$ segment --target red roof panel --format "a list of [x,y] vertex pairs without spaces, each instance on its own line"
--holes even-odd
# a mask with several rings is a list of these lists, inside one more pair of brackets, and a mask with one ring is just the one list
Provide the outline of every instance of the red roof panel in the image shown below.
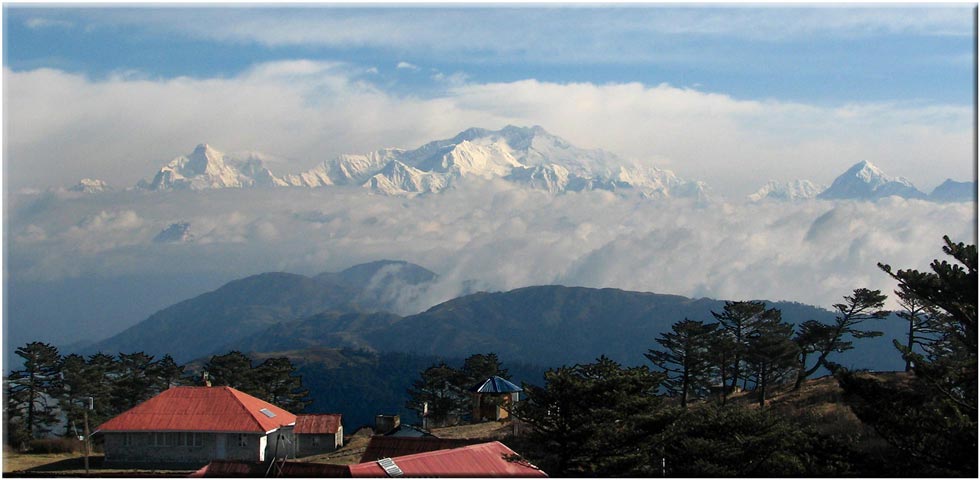
[[[391,458],[402,471],[404,477],[548,477],[544,472],[521,458],[513,451],[501,443],[496,441],[453,449],[428,452]],[[376,462],[369,462],[349,466],[352,477],[387,477],[385,470]]]
[[297,416],[294,433],[299,434],[336,434],[341,424],[341,414],[302,414]]
[[[276,406],[230,387],[173,387],[98,426],[95,432],[173,431],[224,432],[247,432],[264,433],[285,425],[296,423],[296,416]],[[270,417],[261,412],[264,408],[275,416]]]
[[478,443],[485,443],[487,439],[459,439],[428,437],[399,437],[378,435],[372,436],[360,460],[361,463],[375,461],[379,459],[403,456],[431,451],[457,448]]

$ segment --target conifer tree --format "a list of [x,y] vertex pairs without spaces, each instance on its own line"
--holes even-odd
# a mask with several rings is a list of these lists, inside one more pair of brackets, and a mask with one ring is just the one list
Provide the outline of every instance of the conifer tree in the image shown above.
[[55,423],[54,401],[58,394],[60,379],[59,370],[61,358],[57,348],[49,344],[41,342],[30,342],[24,346],[16,349],[15,353],[24,360],[24,368],[12,371],[7,378],[6,391],[8,425],[19,431],[19,438],[37,438],[50,430],[50,426]]
[[112,393],[110,401],[114,412],[123,412],[152,397],[154,393],[152,386],[151,369],[153,357],[143,352],[137,352],[128,354],[120,353],[112,371]]
[[739,380],[745,380],[743,374],[743,363],[749,335],[755,330],[757,324],[765,319],[775,315],[775,309],[765,309],[765,303],[760,301],[727,301],[722,313],[711,312],[713,316],[717,319],[723,329],[728,332],[735,344],[735,349],[732,356],[731,376],[732,380],[731,387],[733,391],[738,385]]
[[97,424],[121,412],[112,406],[113,389],[113,378],[118,365],[115,357],[100,352],[89,357],[86,363],[86,371],[93,384],[88,396],[93,397],[94,411],[90,415],[90,422]]
[[310,402],[308,398],[309,391],[303,387],[302,379],[296,372],[296,368],[288,358],[284,357],[268,359],[254,369],[254,382],[262,393],[261,398],[282,408],[293,413],[301,412]]
[[710,350],[712,336],[718,327],[718,323],[705,325],[703,322],[686,319],[672,325],[672,332],[665,332],[656,340],[664,350],[650,350],[645,354],[646,358],[663,371],[666,375],[665,387],[672,396],[680,396],[681,408],[686,408],[691,395],[701,397],[707,390],[711,374]]
[[466,413],[467,395],[460,385],[464,383],[462,374],[457,370],[449,366],[444,361],[421,372],[420,379],[416,380],[408,391],[409,399],[406,403],[406,408],[416,411],[421,419],[426,405],[428,409],[427,415],[429,425],[441,425],[452,423]]
[[[84,411],[88,405],[88,399],[98,387],[100,379],[96,377],[95,372],[89,366],[83,356],[76,354],[69,354],[62,359],[60,366],[61,380],[59,384],[58,404],[60,408],[64,413],[69,426],[75,425],[77,431],[82,425]],[[70,427],[66,434],[74,434]]]
[[465,359],[461,370],[462,382],[459,386],[464,389],[469,389],[477,383],[483,381],[492,376],[497,376],[506,379],[511,379],[510,374],[503,366],[497,355],[493,352],[485,354],[475,354]]
[[908,323],[906,341],[904,345],[894,341],[896,347],[902,352],[906,362],[904,371],[908,372],[912,370],[913,358],[911,354],[918,347],[925,349],[929,349],[934,341],[941,338],[941,333],[933,325],[932,318],[929,314],[927,304],[912,291],[908,285],[903,283],[899,285],[899,289],[894,291],[898,304],[903,308],[895,314]]
[[802,361],[798,367],[798,373],[794,389],[799,389],[803,381],[822,367],[828,367],[828,357],[835,352],[839,353],[853,348],[853,339],[857,339],[881,336],[883,332],[859,328],[862,323],[871,320],[879,320],[885,318],[890,312],[883,310],[884,302],[887,297],[878,290],[860,288],[854,290],[852,294],[844,297],[845,302],[834,305],[837,315],[833,324],[820,324],[812,320],[804,323],[804,330],[795,338],[802,351],[817,354],[817,360],[809,369]]
[[160,359],[150,364],[147,370],[150,383],[151,396],[164,391],[173,386],[185,385],[188,381],[184,377],[184,373],[185,367],[177,364],[168,353]]
[[650,475],[649,453],[661,448],[655,438],[665,428],[673,414],[655,394],[664,376],[651,372],[646,366],[625,368],[604,356],[592,363],[552,369],[545,373],[545,387],[524,384],[528,398],[515,409],[515,416],[533,427],[527,437],[528,448],[535,452],[540,466],[553,476],[621,476]]
[[781,321],[781,316],[777,315],[759,323],[748,339],[748,348],[746,352],[746,360],[754,376],[760,406],[764,407],[769,387],[781,380],[791,370],[795,367],[799,349],[791,338],[793,333],[793,326]]
[[935,259],[930,266],[931,271],[903,270],[893,271],[889,265],[879,264],[880,268],[899,282],[900,288],[923,303],[939,337],[925,346],[922,353],[901,349],[903,356],[912,360],[912,375],[908,382],[894,382],[838,367],[833,371],[842,388],[845,400],[860,419],[874,428],[897,452],[894,461],[900,464],[905,474],[912,476],[977,476],[977,347],[977,246],[953,242],[945,236],[943,250],[956,263]]
[[212,356],[205,366],[205,370],[208,372],[211,383],[216,386],[228,386],[250,394],[255,394],[258,390],[255,385],[252,370],[252,362],[249,357],[238,351],[232,351],[226,354]]

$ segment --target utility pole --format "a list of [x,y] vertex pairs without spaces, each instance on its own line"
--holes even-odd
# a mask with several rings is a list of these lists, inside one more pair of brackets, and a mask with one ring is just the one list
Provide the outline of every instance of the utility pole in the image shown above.
[[84,463],[86,476],[89,476],[90,472],[89,460],[90,452],[90,437],[88,417],[88,410],[94,410],[94,397],[87,397],[87,404],[85,409],[83,410],[85,443],[85,454]]

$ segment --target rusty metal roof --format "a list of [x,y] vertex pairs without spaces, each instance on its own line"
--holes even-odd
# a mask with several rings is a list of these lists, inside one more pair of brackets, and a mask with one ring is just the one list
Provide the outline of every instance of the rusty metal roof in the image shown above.
[[336,434],[342,423],[342,418],[341,414],[301,414],[296,416],[296,424],[294,429],[294,433],[299,434]]
[[[495,441],[446,450],[440,450],[390,458],[406,477],[547,477],[547,474],[525,460],[500,442]],[[375,461],[348,466],[352,477],[388,477],[385,469]]]
[[372,436],[359,462],[370,462],[385,458],[402,456],[432,451],[456,448],[469,445],[486,442],[486,439],[457,439],[430,437],[410,437]]
[[230,387],[173,387],[100,425],[94,432],[176,431],[265,433],[296,422],[296,416],[276,406]]

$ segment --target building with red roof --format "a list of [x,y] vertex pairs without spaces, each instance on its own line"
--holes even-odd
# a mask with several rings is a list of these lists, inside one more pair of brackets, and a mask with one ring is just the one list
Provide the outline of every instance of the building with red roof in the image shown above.
[[294,432],[297,440],[297,456],[306,456],[329,452],[335,450],[343,445],[343,435],[342,416],[338,414],[302,414],[297,416]]
[[351,477],[395,477],[399,476],[410,477],[547,477],[547,474],[522,458],[515,452],[499,442],[495,441],[451,449],[439,450],[378,460],[349,466]]
[[171,387],[171,388],[100,425],[93,433],[104,435],[105,462],[116,463],[192,463],[203,464],[215,459],[225,459],[263,461],[268,458],[295,455],[295,440],[293,432],[297,419],[292,413],[230,387]]

